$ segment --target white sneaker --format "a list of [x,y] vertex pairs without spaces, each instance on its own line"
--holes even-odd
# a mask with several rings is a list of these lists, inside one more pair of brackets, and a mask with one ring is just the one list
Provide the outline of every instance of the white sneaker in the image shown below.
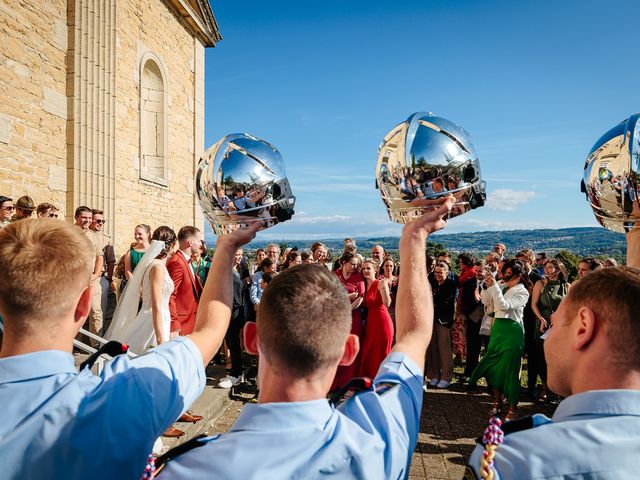
[[429,382],[429,386],[434,387],[435,387],[439,384],[440,380],[438,378],[434,378]]
[[451,382],[445,380],[441,380],[437,383],[436,387],[440,389],[445,389],[450,387]]
[[218,387],[221,388],[227,389],[231,388],[236,385],[240,382],[240,378],[228,375],[218,383]]

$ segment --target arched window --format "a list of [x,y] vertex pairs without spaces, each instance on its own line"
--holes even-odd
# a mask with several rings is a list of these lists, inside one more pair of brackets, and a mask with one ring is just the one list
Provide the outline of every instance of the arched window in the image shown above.
[[147,56],[141,63],[140,88],[141,99],[140,106],[140,178],[164,185],[168,185],[167,170],[167,104],[166,81],[159,63],[152,57]]

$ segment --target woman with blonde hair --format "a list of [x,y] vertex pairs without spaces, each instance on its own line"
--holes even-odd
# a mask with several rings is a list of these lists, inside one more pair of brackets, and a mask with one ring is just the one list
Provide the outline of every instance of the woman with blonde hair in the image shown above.
[[328,249],[323,243],[319,242],[314,242],[310,248],[311,252],[314,263],[319,263],[325,266],[328,256]]
[[378,279],[379,264],[371,258],[363,261],[361,273],[365,280],[366,288],[364,299],[364,305],[367,311],[361,347],[361,360],[359,376],[375,378],[380,366],[391,350],[394,334],[393,323],[388,308],[391,304],[390,286],[385,278]]
[[391,303],[388,309],[391,316],[395,331],[395,303],[398,285],[398,277],[396,271],[396,265],[394,261],[390,256],[386,256],[382,263],[382,275],[389,285],[391,298]]
[[[351,303],[352,315],[352,324],[350,333],[358,336],[361,341],[363,325],[362,311],[360,308],[363,302],[365,293],[365,282],[358,268],[358,261],[356,255],[350,252],[345,252],[339,260],[341,268],[334,273],[346,289]],[[331,389],[332,390],[343,386],[353,378],[358,376],[361,354],[358,354],[352,364],[338,367]]]

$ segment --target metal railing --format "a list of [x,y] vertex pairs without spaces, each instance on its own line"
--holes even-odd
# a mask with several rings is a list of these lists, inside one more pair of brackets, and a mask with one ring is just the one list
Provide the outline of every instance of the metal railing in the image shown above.
[[[104,367],[104,363],[114,358],[107,354],[102,354],[95,363],[91,369],[97,376],[101,373]],[[97,352],[97,349],[88,344],[76,339],[73,340],[73,345],[80,350],[91,355]],[[79,332],[90,339],[94,340],[102,346],[109,341],[82,328],[81,328]],[[137,356],[134,352],[128,351],[127,354],[133,358]]]

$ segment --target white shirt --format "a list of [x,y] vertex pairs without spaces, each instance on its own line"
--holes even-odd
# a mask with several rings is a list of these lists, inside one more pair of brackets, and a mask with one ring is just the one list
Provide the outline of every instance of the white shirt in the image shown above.
[[193,279],[195,280],[195,274],[193,270],[193,268],[191,268],[191,257],[186,254],[182,251],[180,249],[180,252],[184,257],[186,261],[189,268],[188,268]]
[[495,318],[505,318],[513,320],[517,323],[524,329],[523,322],[523,310],[529,298],[529,293],[525,286],[520,283],[510,288],[503,294],[501,288],[507,287],[505,284],[499,285],[495,283],[491,287],[487,288],[486,292],[493,302],[493,306],[495,310]]

